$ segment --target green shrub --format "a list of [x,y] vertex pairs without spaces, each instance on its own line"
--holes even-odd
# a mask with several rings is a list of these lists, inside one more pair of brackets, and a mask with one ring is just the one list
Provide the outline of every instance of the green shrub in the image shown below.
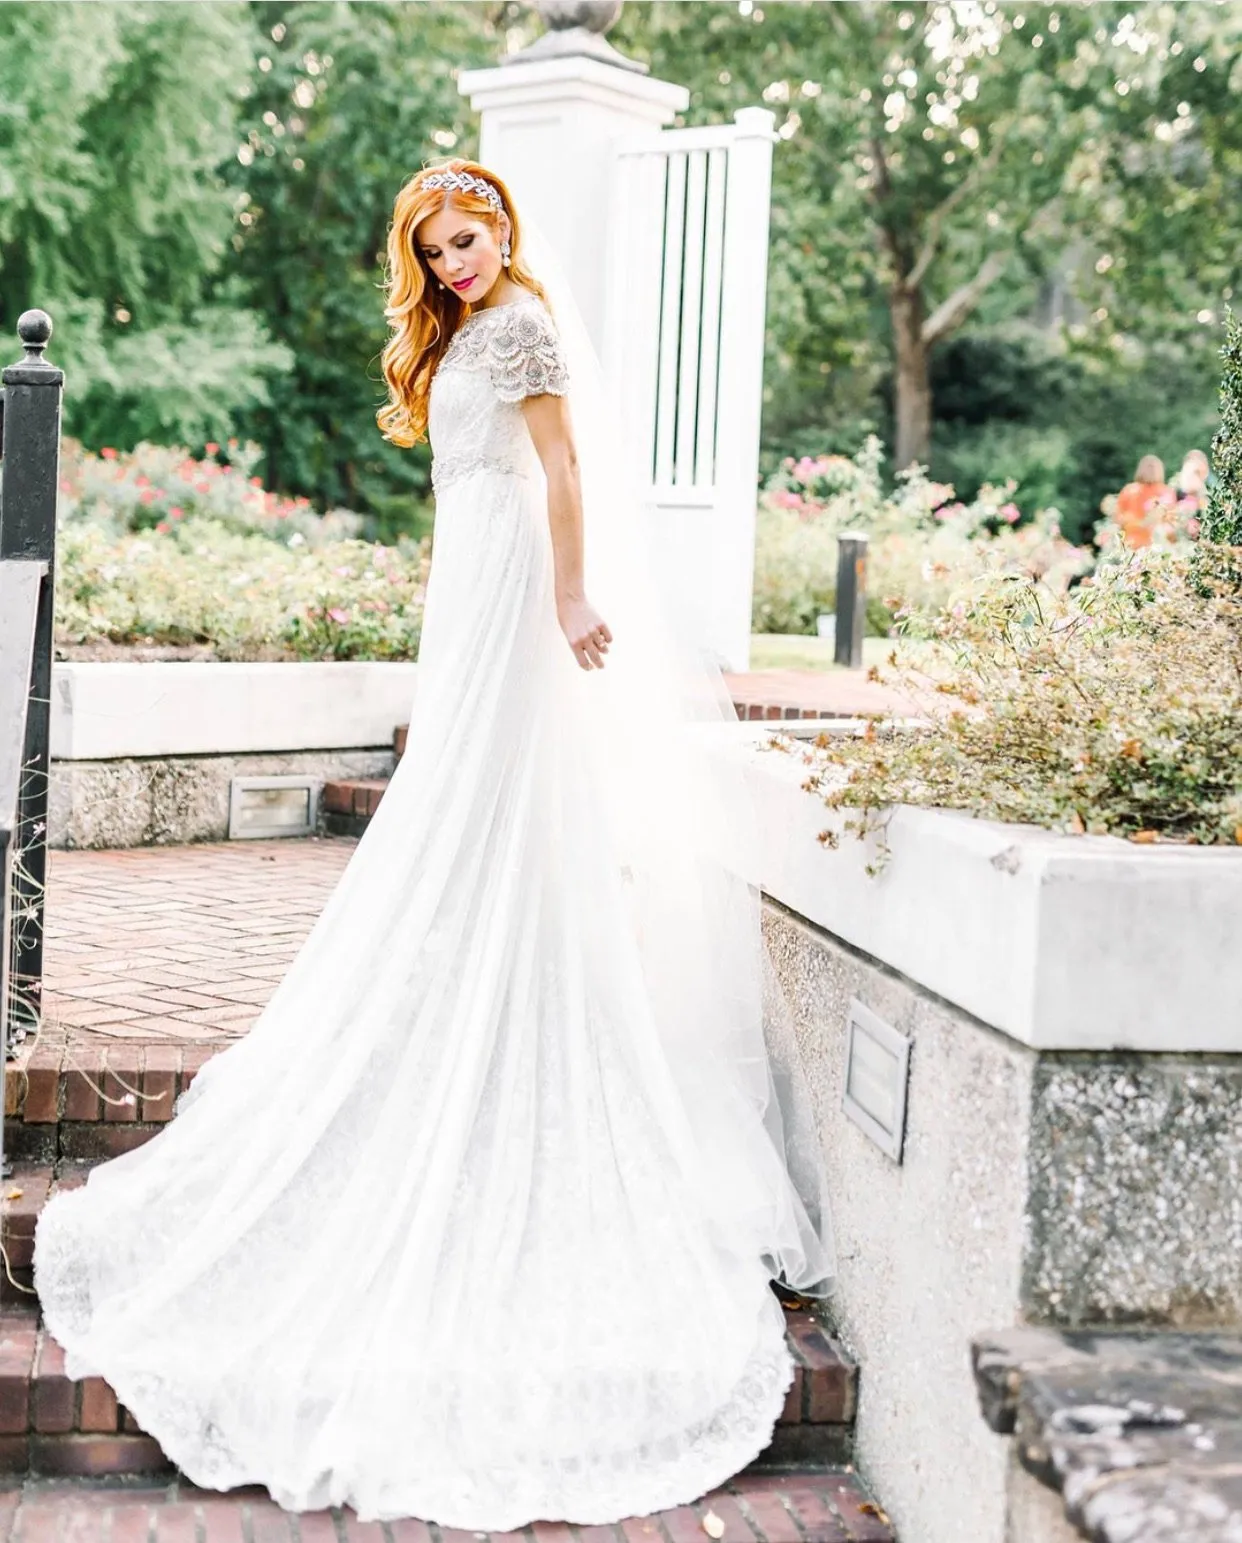
[[180,449],[142,446],[128,456],[105,450],[98,458],[70,446],[60,490],[56,632],[59,645],[83,648],[93,644],[198,645],[219,659],[413,659],[417,656],[429,559],[426,542],[386,546],[357,539],[358,517],[344,510],[316,516],[305,499],[288,500],[264,491],[251,470],[258,451],[229,442],[228,461],[196,461]]
[[831,807],[863,811],[847,823],[859,834],[882,826],[884,808],[901,803],[961,809],[1003,821],[1030,822],[1064,832],[1112,834],[1148,842],[1163,837],[1198,843],[1242,843],[1242,594],[1235,552],[1201,544],[1129,556],[1067,592],[1016,575],[993,575],[977,584],[971,597],[928,624],[915,687],[947,707],[924,730],[896,731],[871,726],[864,737],[830,744],[825,738],[811,751],[808,784]]
[[1221,423],[1213,441],[1214,482],[1204,520],[1203,536],[1205,540],[1230,546],[1242,546],[1242,326],[1231,311],[1226,320],[1226,338],[1221,351],[1224,367],[1220,393]]

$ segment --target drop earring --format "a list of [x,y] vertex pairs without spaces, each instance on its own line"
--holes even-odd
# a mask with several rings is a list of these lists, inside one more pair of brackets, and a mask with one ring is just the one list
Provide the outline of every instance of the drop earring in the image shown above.
[[510,244],[507,238],[500,243],[500,248],[502,264],[505,268],[511,266],[510,253]]

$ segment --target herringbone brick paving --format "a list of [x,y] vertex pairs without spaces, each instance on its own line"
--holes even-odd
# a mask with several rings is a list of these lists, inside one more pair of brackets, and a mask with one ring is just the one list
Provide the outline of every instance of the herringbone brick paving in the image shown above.
[[693,1505],[608,1526],[577,1527],[542,1521],[513,1534],[468,1532],[410,1519],[362,1523],[348,1508],[295,1513],[282,1511],[258,1485],[226,1492],[206,1491],[179,1479],[158,1486],[33,1479],[0,1491],[0,1543],[479,1543],[515,1543],[519,1538],[530,1543],[707,1543],[702,1521],[709,1506],[724,1524],[724,1543],[895,1543],[891,1525],[849,1473],[744,1475]]
[[245,1034],[274,990],[321,909],[356,844],[349,839],[311,839],[50,854],[45,973],[45,1010],[49,1041],[60,1028],[75,1042],[213,1043],[232,1040]]

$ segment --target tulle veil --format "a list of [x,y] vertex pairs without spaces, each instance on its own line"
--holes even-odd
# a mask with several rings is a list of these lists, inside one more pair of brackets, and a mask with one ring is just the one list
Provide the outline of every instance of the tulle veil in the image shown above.
[[814,1108],[793,1028],[792,1013],[761,932],[759,820],[738,739],[736,714],[717,661],[689,634],[686,619],[692,610],[667,587],[654,553],[648,518],[621,427],[623,417],[561,262],[535,218],[522,213],[522,254],[529,268],[543,284],[568,366],[570,408],[583,495],[586,593],[615,633],[605,668],[587,675],[582,696],[601,753],[595,771],[619,839],[646,984],[703,1151],[729,1155],[712,1185],[755,1236],[775,1277],[808,1297],[828,1294],[835,1264],[825,1173]]

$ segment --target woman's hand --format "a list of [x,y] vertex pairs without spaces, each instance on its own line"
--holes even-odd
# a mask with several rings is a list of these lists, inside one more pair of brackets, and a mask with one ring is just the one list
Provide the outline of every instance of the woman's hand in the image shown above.
[[612,641],[612,632],[585,597],[559,597],[557,603],[558,620],[581,669],[603,668],[605,655]]

